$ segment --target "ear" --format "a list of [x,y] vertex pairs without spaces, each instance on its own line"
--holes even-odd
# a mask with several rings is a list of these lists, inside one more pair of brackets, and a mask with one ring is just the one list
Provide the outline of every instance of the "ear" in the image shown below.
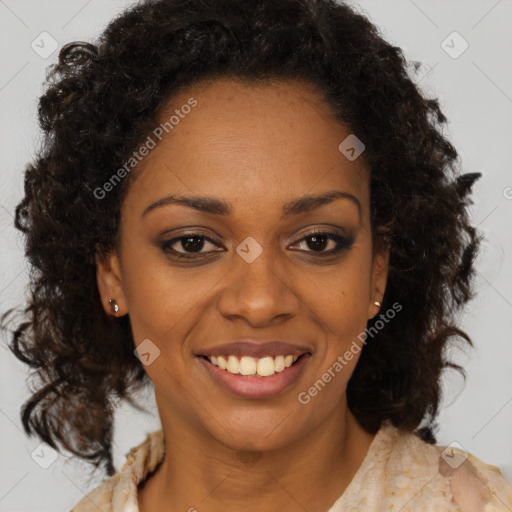
[[[95,256],[96,268],[96,275],[98,288],[102,303],[106,313],[111,316],[119,317],[127,313],[127,307],[122,278],[120,262],[116,252],[113,251],[107,254],[96,252]],[[113,312],[109,300],[114,298],[119,308],[117,313]]]
[[382,303],[386,288],[388,274],[390,250],[389,244],[385,241],[380,241],[375,249],[372,266],[372,274],[370,294],[370,301],[368,309],[368,319],[371,319],[379,313],[380,307],[374,304],[377,301]]

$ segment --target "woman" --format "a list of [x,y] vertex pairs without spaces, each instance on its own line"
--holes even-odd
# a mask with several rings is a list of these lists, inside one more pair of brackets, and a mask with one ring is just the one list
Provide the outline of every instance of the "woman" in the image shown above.
[[[443,368],[456,366],[444,358],[446,347],[456,338],[472,342],[453,320],[472,295],[473,263],[480,239],[467,218],[470,190],[478,174],[459,175],[454,166],[458,153],[440,131],[445,119],[436,100],[424,98],[408,76],[401,50],[386,43],[366,18],[330,0],[266,0],[252,4],[238,0],[160,0],[132,8],[110,24],[97,45],[75,42],[63,48],[40,103],[40,123],[47,136],[45,149],[26,170],[25,197],[16,210],[16,226],[27,235],[26,253],[35,269],[26,321],[16,330],[10,347],[17,357],[39,371],[44,381],[22,410],[24,429],[105,469],[109,479],[82,499],[72,511],[244,510],[249,511],[434,511],[512,510],[512,488],[496,469],[456,447],[437,447],[434,434]],[[113,405],[152,382],[162,427],[129,453],[126,464],[117,473],[112,463]]]

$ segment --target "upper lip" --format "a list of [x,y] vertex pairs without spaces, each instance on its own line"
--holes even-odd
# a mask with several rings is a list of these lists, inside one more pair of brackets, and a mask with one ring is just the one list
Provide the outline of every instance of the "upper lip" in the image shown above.
[[251,338],[215,346],[210,348],[204,349],[197,355],[209,357],[213,356],[234,355],[239,357],[246,356],[257,358],[261,358],[266,356],[275,357],[279,355],[289,355],[298,356],[310,352],[310,348],[303,345],[293,344],[282,341],[267,341]]

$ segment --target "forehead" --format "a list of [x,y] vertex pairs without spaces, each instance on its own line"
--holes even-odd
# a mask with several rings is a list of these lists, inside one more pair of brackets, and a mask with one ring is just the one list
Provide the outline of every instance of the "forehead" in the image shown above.
[[229,79],[219,79],[212,82],[194,85],[174,96],[159,113],[157,126],[150,135],[155,141],[155,146],[134,171],[135,184],[139,183],[140,192],[153,197],[174,191],[230,198],[235,195],[241,199],[250,189],[252,198],[263,198],[281,203],[285,202],[285,196],[295,197],[308,193],[318,193],[337,188],[358,195],[364,205],[369,193],[367,169],[363,157],[351,161],[340,151],[339,146],[351,134],[351,130],[336,119],[332,110],[318,91],[310,84],[291,80],[252,84]]

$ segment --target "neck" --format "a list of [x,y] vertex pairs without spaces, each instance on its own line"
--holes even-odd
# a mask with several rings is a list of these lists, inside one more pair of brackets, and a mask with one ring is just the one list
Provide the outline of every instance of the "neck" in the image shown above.
[[228,508],[254,512],[264,510],[270,512],[281,512],[296,511],[298,507],[313,512],[326,512],[347,488],[361,464],[375,435],[365,432],[346,406],[341,407],[308,436],[282,448],[261,452],[234,450],[174,418],[170,421],[162,421],[166,446],[165,458],[158,469],[139,490],[139,505],[141,512],[150,512],[158,510],[196,510],[206,509],[211,512],[223,512]]

